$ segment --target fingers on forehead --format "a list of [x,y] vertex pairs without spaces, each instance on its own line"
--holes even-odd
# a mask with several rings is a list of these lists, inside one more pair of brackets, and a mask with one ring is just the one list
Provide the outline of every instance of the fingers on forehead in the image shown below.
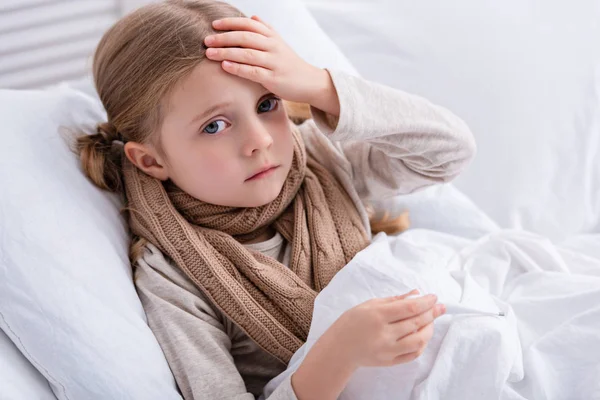
[[255,20],[249,18],[243,17],[230,17],[214,21],[213,25],[216,29],[223,30],[245,30],[254,32],[259,33],[264,35],[268,35],[270,31],[268,27],[261,23]]

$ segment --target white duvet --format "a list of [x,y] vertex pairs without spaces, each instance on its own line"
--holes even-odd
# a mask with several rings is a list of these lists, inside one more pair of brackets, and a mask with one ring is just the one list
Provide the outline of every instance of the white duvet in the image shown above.
[[415,229],[393,238],[381,233],[341,271],[317,298],[312,326],[307,343],[294,356],[287,371],[270,382],[264,394],[269,394],[284,377],[296,369],[306,353],[325,330],[347,309],[371,298],[402,294],[416,287],[423,293],[436,293],[441,303],[465,305],[487,311],[504,311],[507,317],[444,315],[436,321],[434,335],[423,355],[411,363],[385,368],[365,368],[357,371],[340,398],[344,400],[432,399],[456,400],[475,399],[600,399],[600,235],[581,236],[559,246],[540,236],[521,231],[498,231],[474,240],[423,229]]

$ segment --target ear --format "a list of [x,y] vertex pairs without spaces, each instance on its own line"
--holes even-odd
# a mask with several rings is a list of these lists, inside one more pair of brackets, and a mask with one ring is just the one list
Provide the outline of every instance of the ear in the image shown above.
[[147,174],[162,181],[168,180],[169,176],[168,170],[164,160],[153,147],[147,145],[134,142],[127,142],[124,147],[126,157],[138,168]]

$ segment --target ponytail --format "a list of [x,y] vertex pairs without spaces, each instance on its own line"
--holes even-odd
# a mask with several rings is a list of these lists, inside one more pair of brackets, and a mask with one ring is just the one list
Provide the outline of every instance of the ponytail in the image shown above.
[[76,150],[79,155],[83,171],[88,178],[97,186],[105,190],[112,192],[120,192],[122,189],[122,150],[123,142],[115,127],[110,122],[98,124],[97,133],[90,135],[83,135],[77,138],[76,146]]
[[[83,171],[88,178],[99,188],[125,196],[123,183],[122,170],[123,145],[124,140],[113,125],[109,122],[98,124],[96,134],[77,136],[75,147],[75,151],[79,156]],[[142,255],[144,249],[148,242],[147,240],[131,234],[131,241],[129,251],[129,256],[132,266]],[[127,213],[131,210],[126,206],[120,210]]]

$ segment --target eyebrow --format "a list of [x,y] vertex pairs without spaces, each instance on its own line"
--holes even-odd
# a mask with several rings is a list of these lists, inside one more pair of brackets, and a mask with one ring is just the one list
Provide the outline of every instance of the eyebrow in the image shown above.
[[192,125],[202,120],[211,114],[223,108],[225,108],[230,105],[231,105],[231,102],[221,102],[223,103],[218,103],[210,107],[202,113],[194,117],[188,125]]
[[[222,102],[214,105],[210,107],[202,113],[194,117],[188,125],[193,125],[198,122],[204,119],[215,112],[219,110],[227,107],[231,105],[231,102]],[[271,91],[267,91],[259,98],[259,102],[260,101],[267,97],[275,96]]]

